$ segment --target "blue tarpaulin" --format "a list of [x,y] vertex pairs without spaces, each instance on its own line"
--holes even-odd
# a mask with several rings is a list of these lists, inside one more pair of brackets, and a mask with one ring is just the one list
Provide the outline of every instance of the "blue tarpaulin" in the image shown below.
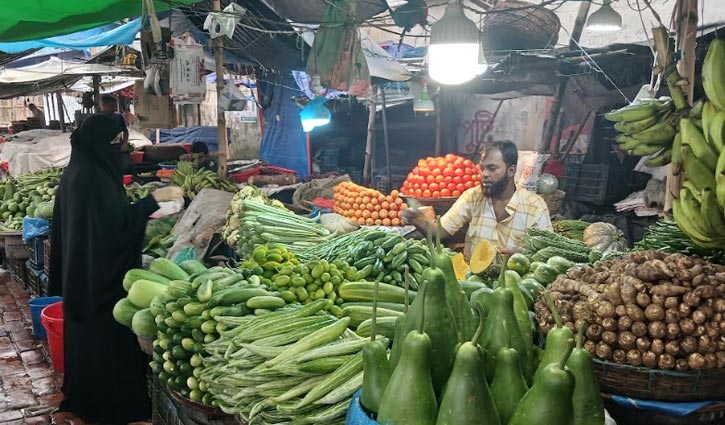
[[[159,129],[160,144],[173,143],[186,143],[203,142],[207,144],[210,152],[218,151],[217,132],[217,127],[209,126],[202,126],[198,127],[180,127],[172,129]],[[150,131],[150,138],[155,144],[156,131]]]
[[266,80],[258,81],[259,88],[262,94],[264,109],[264,119],[265,123],[260,155],[261,159],[271,164],[295,170],[301,179],[309,175],[309,164],[306,139],[306,135],[303,131],[299,115],[300,109],[290,98],[302,95],[302,91],[290,88],[296,85],[291,73],[285,72],[270,77]]
[[45,47],[70,48],[80,50],[92,47],[119,45],[127,45],[133,43],[134,39],[141,28],[141,18],[137,18],[123,25],[119,26],[112,24],[86,30],[66,35],[37,40],[6,43],[0,43],[0,51],[8,53],[17,53],[33,49]]

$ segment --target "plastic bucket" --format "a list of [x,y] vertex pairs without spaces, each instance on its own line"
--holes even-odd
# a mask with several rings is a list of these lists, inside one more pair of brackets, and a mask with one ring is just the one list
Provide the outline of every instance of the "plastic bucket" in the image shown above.
[[56,297],[45,297],[35,298],[29,301],[29,305],[32,321],[32,326],[33,334],[36,339],[45,339],[47,336],[45,329],[41,323],[41,311],[47,306],[51,304],[57,303],[62,301],[62,297],[54,296]]
[[136,151],[130,153],[130,157],[133,163],[138,164],[142,163],[144,159],[144,152]]
[[41,318],[42,324],[46,329],[50,354],[51,360],[55,370],[60,373],[64,373],[64,353],[63,330],[63,301],[46,306],[41,313]]

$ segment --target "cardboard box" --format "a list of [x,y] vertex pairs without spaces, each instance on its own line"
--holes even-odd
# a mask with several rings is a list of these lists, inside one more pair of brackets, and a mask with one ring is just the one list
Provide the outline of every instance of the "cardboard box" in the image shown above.
[[135,97],[134,102],[135,114],[141,128],[176,128],[178,124],[175,107],[169,96],[157,96],[152,93],[145,92],[143,81],[136,81],[134,88]]

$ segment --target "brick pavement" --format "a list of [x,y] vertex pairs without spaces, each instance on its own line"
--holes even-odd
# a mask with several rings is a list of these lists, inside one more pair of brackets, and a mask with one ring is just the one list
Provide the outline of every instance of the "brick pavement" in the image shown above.
[[30,425],[51,424],[50,413],[54,411],[60,400],[59,386],[61,381],[60,376],[54,372],[50,363],[46,341],[33,340],[31,319],[28,304],[29,296],[22,286],[12,281],[7,272],[0,271],[0,425],[16,425],[26,424]]

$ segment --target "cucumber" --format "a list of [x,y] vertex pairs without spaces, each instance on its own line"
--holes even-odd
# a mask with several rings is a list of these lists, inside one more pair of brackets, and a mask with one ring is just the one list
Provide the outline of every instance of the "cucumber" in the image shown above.
[[123,286],[124,290],[129,291],[133,283],[139,280],[144,280],[151,281],[167,285],[172,281],[165,277],[155,273],[140,269],[131,269],[125,274],[123,282]]
[[247,300],[246,304],[248,308],[253,309],[271,309],[269,310],[277,309],[282,307],[286,304],[285,300],[279,297],[273,296],[256,296]]
[[149,267],[149,271],[165,277],[172,280],[189,280],[189,274],[180,267],[170,260],[165,258],[157,258],[151,262]]
[[200,262],[196,260],[186,260],[178,264],[180,268],[190,275],[206,272],[207,268]]

